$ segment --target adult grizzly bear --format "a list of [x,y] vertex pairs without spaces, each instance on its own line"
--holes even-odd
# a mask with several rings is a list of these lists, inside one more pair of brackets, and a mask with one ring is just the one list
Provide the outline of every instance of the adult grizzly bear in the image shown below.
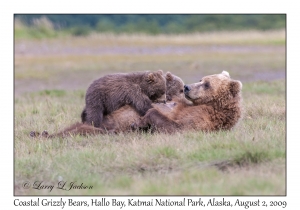
[[103,115],[107,115],[120,108],[123,106],[128,105],[132,106],[140,116],[144,116],[149,109],[153,108],[152,103],[154,101],[165,101],[166,85],[166,80],[161,70],[154,72],[123,73],[107,75],[96,80],[91,84],[87,90],[85,99],[86,105],[81,115],[82,121],[84,123],[92,125],[95,127],[100,127],[103,119]]
[[171,133],[180,130],[197,130],[208,131],[227,130],[232,128],[237,123],[241,116],[241,103],[242,99],[241,97],[242,83],[239,81],[231,79],[228,72],[224,71],[220,74],[212,75],[203,77],[199,82],[190,85],[186,85],[184,92],[187,99],[194,103],[191,105],[184,103],[180,103],[172,109],[172,111],[166,115],[161,113],[159,109],[155,108],[149,109],[145,116],[140,118],[140,120],[135,123],[134,128],[141,128],[151,126],[155,131]]

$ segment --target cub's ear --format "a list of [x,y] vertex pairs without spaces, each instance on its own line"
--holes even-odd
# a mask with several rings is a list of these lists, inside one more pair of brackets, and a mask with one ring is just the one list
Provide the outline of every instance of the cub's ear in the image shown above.
[[230,83],[230,91],[233,96],[234,97],[239,94],[242,89],[242,83],[240,81],[236,80],[232,80]]
[[158,74],[163,75],[163,71],[162,70],[158,70],[157,73],[160,73]]
[[154,78],[154,74],[152,73],[148,73],[147,78],[146,76],[146,81],[149,83],[151,83],[155,81]]
[[166,80],[168,81],[172,81],[174,79],[172,74],[169,72],[167,72],[166,75]]
[[224,70],[223,72],[222,70],[222,75],[226,76],[230,78],[230,76],[228,72]]

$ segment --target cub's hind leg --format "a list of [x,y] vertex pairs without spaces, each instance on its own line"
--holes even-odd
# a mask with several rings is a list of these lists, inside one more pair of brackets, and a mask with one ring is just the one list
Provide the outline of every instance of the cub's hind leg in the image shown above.
[[83,123],[86,123],[95,127],[99,128],[103,120],[103,117],[104,109],[102,105],[98,105],[96,106],[90,107],[86,107],[86,108],[82,113],[82,119],[86,118],[84,119],[87,120]]

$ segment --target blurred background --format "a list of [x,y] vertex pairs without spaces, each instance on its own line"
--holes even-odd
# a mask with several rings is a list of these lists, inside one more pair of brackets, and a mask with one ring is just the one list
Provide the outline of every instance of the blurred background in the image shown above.
[[[87,35],[92,32],[133,33],[162,34],[185,34],[197,32],[227,30],[246,30],[253,29],[260,30],[285,29],[285,15],[276,14],[266,15],[223,15],[156,15],[146,14],[142,15],[136,14],[131,15],[107,14],[103,14],[101,15],[15,15],[16,19],[22,22],[28,26],[34,27],[35,31],[29,30],[25,33],[16,30],[16,37],[29,36],[36,37],[55,36],[55,30],[63,31],[76,36]],[[46,25],[39,24],[43,18]]]
[[169,71],[181,77],[186,84],[196,82],[204,75],[219,73],[223,70],[227,70],[233,78],[246,82],[262,80],[267,81],[285,79],[285,40],[286,15],[280,14],[215,15],[211,14],[199,15],[149,15],[134,14],[128,15],[121,14],[83,15],[44,15],[40,14],[30,15],[20,15],[15,15],[14,31],[15,39],[15,95],[36,91],[51,89],[58,89],[71,90],[78,89],[85,90],[93,80],[108,73],[127,72],[161,69],[165,72]]

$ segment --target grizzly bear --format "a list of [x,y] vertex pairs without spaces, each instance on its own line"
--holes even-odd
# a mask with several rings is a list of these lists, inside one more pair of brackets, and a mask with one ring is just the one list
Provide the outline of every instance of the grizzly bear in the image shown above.
[[171,133],[181,130],[197,130],[206,131],[229,130],[237,123],[241,116],[241,112],[242,108],[241,104],[242,100],[241,96],[242,84],[240,81],[231,79],[229,73],[224,71],[220,74],[212,75],[203,77],[199,82],[189,85],[185,85],[184,91],[185,97],[193,103],[192,105],[184,103],[180,103],[176,106],[173,109],[168,115],[161,113],[159,109],[153,108],[148,111],[145,116],[140,118],[133,126],[134,129],[151,126],[155,131]]
[[[150,124],[152,131],[172,133],[178,131],[189,130],[208,131],[229,130],[235,126],[241,117],[242,107],[242,95],[241,97],[242,84],[240,81],[231,79],[228,72],[224,71],[220,74],[212,75],[204,77],[197,83],[184,86],[184,92],[185,98],[189,100],[189,104],[186,100],[178,100],[171,105],[165,104],[158,104],[148,111],[144,117],[139,117],[130,129],[133,129],[148,127]],[[78,123],[60,132],[49,137],[75,135],[83,135],[104,134],[108,132],[104,129],[80,123]],[[130,115],[130,109],[124,109],[121,116]],[[123,107],[106,117],[113,116],[113,115],[126,107]],[[119,119],[115,117],[111,122],[115,123]],[[33,137],[37,134],[33,133]],[[48,132],[44,136],[48,136]],[[128,131],[129,128],[125,126]],[[117,126],[122,127],[122,125]]]
[[183,80],[179,77],[169,72],[167,72],[165,76],[166,80],[166,97],[167,101],[172,101],[173,97],[180,98],[184,98],[184,84]]
[[[135,122],[139,119],[140,116],[131,106],[127,105],[107,115],[104,116],[103,121],[101,128],[111,132],[122,132],[131,131],[131,124]],[[177,102],[183,100],[189,103],[185,98],[184,93],[184,83],[181,78],[169,72],[165,73],[166,83],[167,88],[166,93],[167,103],[153,103],[152,106],[159,109],[163,113],[168,114],[172,108],[176,105]]]
[[[119,109],[111,113],[112,114],[104,115],[103,118],[102,125],[98,128],[85,124],[81,123],[77,123],[65,129],[61,132],[50,136],[46,130],[40,136],[49,137],[54,137],[58,136],[63,137],[70,135],[77,135],[75,134],[83,135],[88,134],[107,133],[111,133],[131,131],[131,124],[137,121],[140,116],[134,108],[129,105],[125,105]],[[167,72],[164,76],[166,79],[166,97],[169,101],[165,104],[157,103],[153,103],[152,106],[156,108],[159,108],[161,112],[167,114],[175,106],[176,102],[182,100],[186,100],[184,94],[184,83],[181,78],[169,72]],[[38,132],[32,131],[30,136],[35,137],[40,135]]]
[[152,103],[154,101],[165,101],[166,85],[166,80],[161,70],[154,72],[123,73],[107,75],[96,80],[91,84],[87,90],[85,99],[86,105],[81,115],[82,121],[84,123],[92,125],[95,127],[100,127],[103,119],[103,115],[107,115],[123,106],[128,105],[132,106],[141,117],[150,109],[153,108]]

